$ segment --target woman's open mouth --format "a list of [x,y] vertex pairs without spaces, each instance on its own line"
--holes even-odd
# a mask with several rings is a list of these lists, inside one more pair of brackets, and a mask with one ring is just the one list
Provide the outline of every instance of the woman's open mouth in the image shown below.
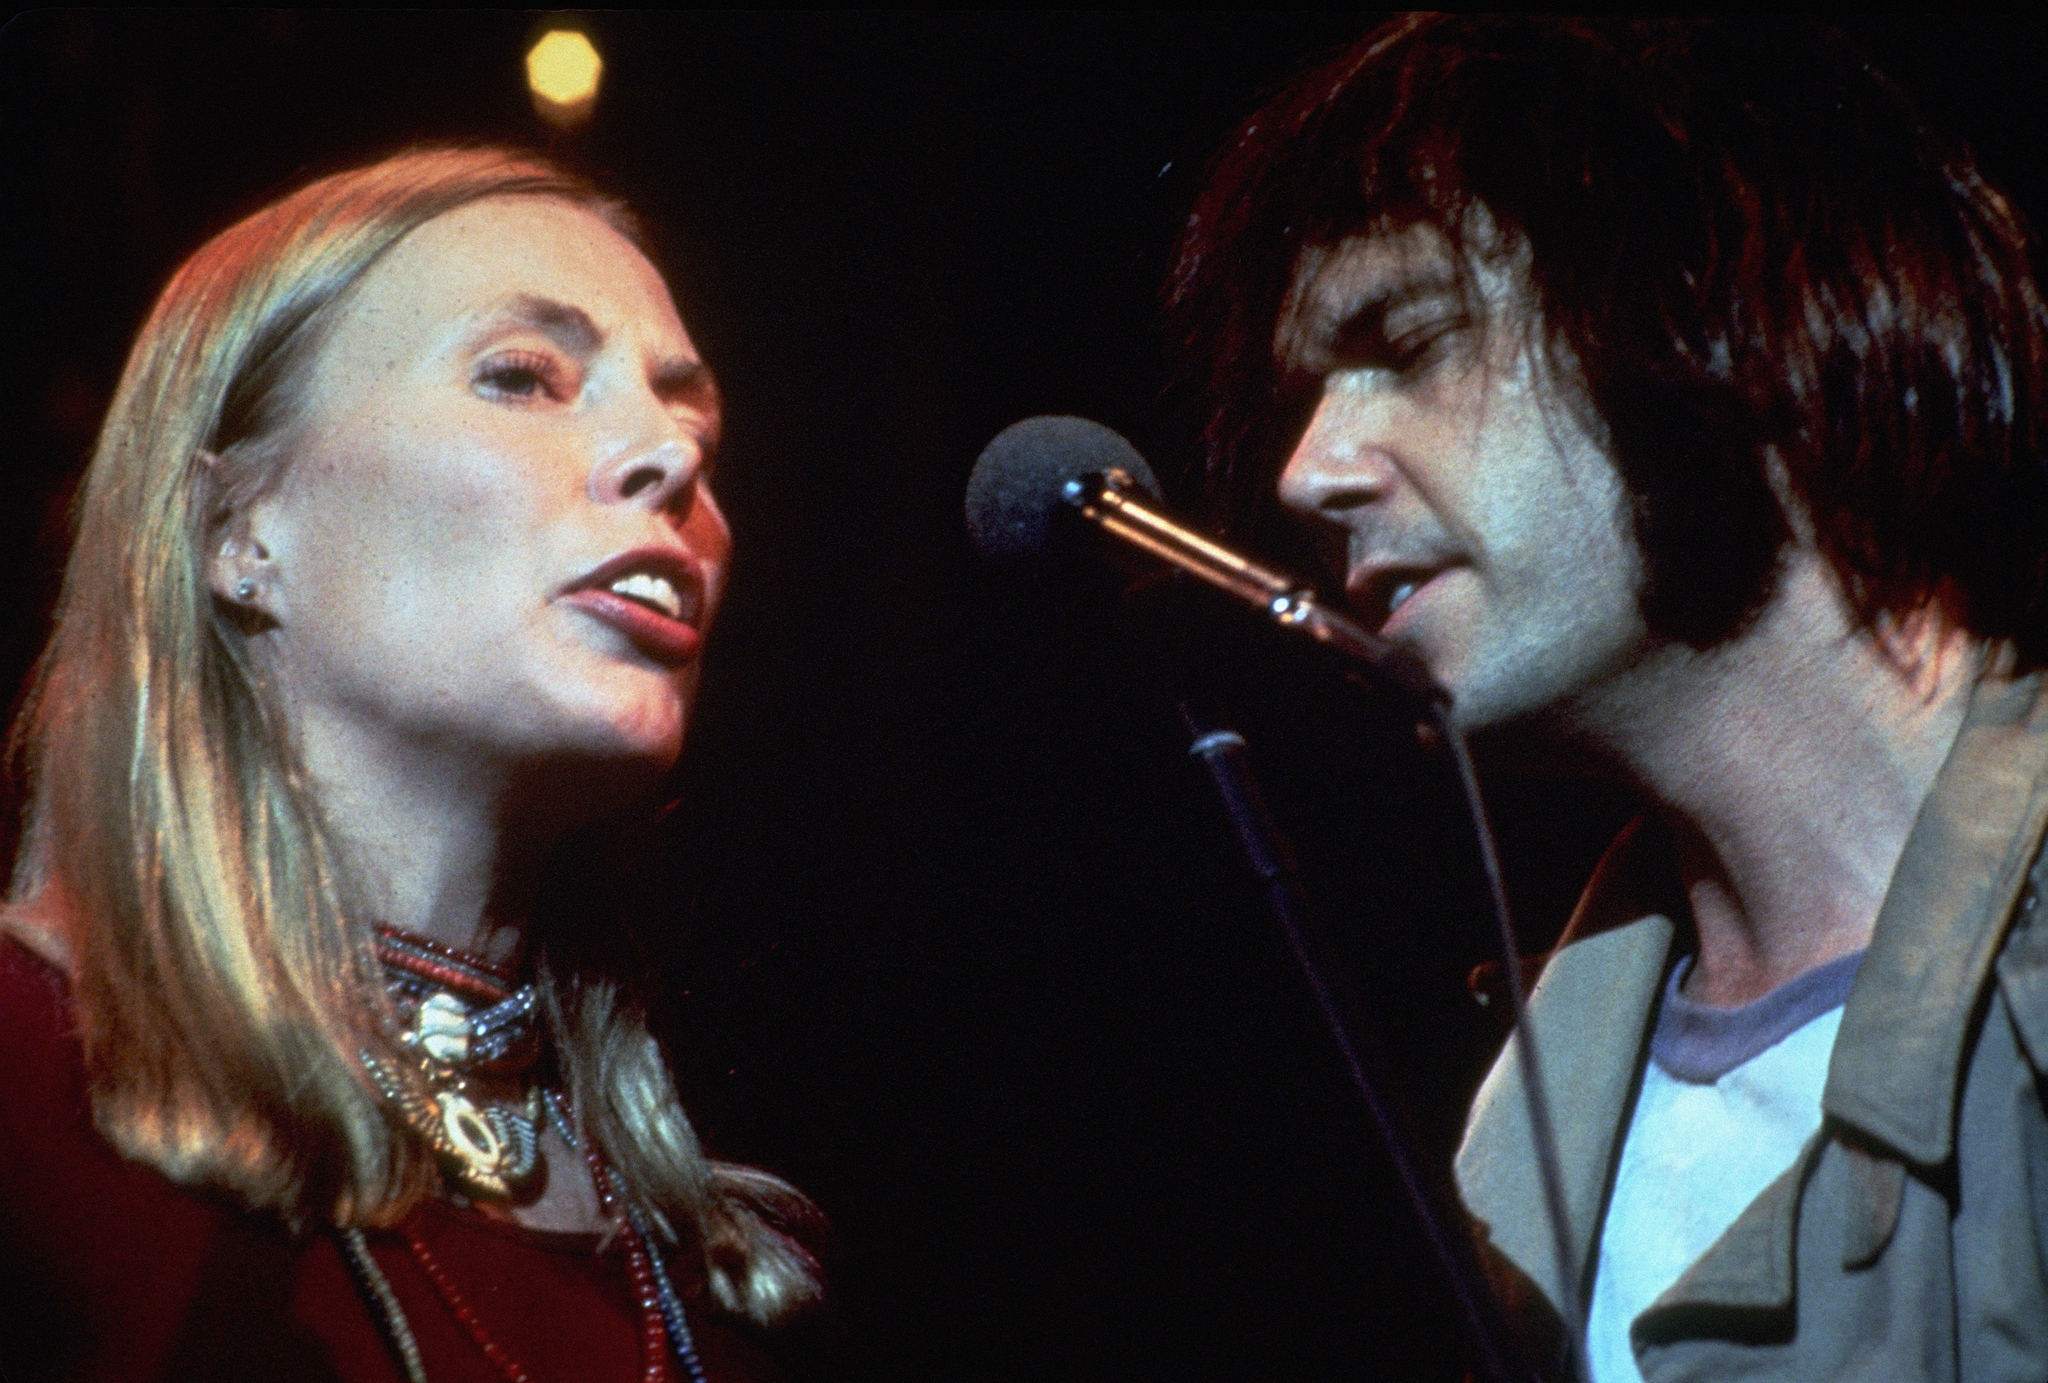
[[703,639],[698,628],[703,602],[703,584],[694,562],[678,550],[640,549],[607,561],[574,585],[562,598],[625,636],[639,653],[665,666],[678,667],[696,658]]

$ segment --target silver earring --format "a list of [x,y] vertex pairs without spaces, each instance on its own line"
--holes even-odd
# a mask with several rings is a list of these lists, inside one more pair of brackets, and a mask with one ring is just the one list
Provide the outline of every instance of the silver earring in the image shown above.
[[256,593],[256,584],[252,578],[242,577],[235,585],[235,596],[238,601],[244,604],[252,603]]

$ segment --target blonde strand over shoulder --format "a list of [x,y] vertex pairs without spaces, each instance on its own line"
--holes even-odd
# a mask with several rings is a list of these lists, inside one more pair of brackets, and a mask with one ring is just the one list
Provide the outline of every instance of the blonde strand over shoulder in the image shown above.
[[710,1292],[725,1311],[770,1326],[809,1313],[823,1301],[823,1272],[810,1246],[822,1237],[822,1218],[808,1198],[769,1172],[708,1159],[679,1101],[669,1069],[639,1007],[628,1002],[616,982],[564,983],[542,970],[539,989],[560,1052],[564,1053],[568,1089],[587,1133],[602,1145],[658,1234],[701,1259]]

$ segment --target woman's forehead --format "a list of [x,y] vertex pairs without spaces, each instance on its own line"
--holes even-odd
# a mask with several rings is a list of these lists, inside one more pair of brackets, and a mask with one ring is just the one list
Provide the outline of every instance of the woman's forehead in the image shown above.
[[668,353],[694,355],[662,277],[636,246],[597,213],[562,199],[504,195],[467,204],[423,224],[404,237],[371,268],[353,294],[336,336],[391,349],[405,340],[425,340],[503,312],[509,303],[541,301],[559,304],[593,324],[604,338],[626,333]]

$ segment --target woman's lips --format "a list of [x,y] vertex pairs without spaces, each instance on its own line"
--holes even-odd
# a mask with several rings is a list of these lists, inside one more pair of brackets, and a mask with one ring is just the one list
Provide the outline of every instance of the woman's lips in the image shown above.
[[669,618],[635,601],[603,588],[586,588],[566,594],[563,599],[626,636],[636,650],[654,661],[670,667],[680,667],[696,657],[701,647],[701,635],[696,628],[679,620]]

